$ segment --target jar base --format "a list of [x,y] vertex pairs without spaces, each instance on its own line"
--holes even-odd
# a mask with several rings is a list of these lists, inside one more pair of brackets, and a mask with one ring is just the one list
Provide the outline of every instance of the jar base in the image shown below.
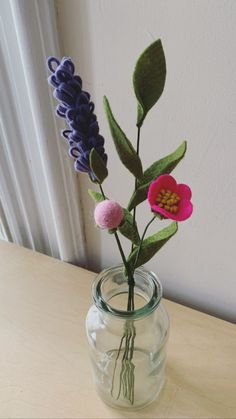
[[140,404],[136,403],[132,404],[127,401],[122,403],[121,401],[115,400],[114,399],[114,403],[111,398],[107,398],[104,394],[104,393],[100,391],[100,390],[96,385],[96,390],[98,395],[100,398],[105,404],[113,409],[123,411],[137,411],[142,409],[148,406],[156,401],[160,395],[166,381],[165,377],[163,377],[158,389],[158,390],[153,397]]

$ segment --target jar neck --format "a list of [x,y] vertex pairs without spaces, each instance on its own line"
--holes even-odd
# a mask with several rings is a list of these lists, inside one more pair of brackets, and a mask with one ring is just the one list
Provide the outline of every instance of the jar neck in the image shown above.
[[134,310],[130,311],[127,310],[128,293],[129,289],[127,278],[125,275],[123,265],[119,265],[104,270],[96,277],[93,286],[93,297],[94,303],[99,310],[104,313],[115,318],[119,318],[133,320],[140,319],[150,315],[158,306],[162,297],[162,286],[155,274],[147,270],[143,267],[140,267],[135,270],[134,277],[135,284],[134,289]]

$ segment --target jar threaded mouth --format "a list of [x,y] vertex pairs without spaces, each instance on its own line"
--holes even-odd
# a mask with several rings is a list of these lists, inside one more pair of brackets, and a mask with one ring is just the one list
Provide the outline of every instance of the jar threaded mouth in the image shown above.
[[135,282],[134,293],[136,297],[143,300],[144,304],[140,307],[136,308],[131,311],[122,308],[118,308],[111,303],[112,299],[114,303],[114,297],[120,296],[125,302],[128,298],[128,281],[124,274],[124,269],[123,265],[118,265],[106,269],[100,272],[95,279],[92,288],[93,301],[97,308],[110,315],[121,318],[133,320],[142,318],[148,316],[156,309],[160,302],[162,297],[162,286],[156,275],[143,267],[140,267],[135,270],[134,277]]

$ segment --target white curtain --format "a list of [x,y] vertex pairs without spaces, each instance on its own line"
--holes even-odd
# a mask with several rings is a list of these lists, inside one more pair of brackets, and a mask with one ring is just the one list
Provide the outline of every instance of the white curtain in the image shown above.
[[0,57],[1,118],[0,123],[0,218],[8,238],[16,243],[70,262],[86,266],[86,253],[83,226],[82,205],[79,198],[79,189],[77,176],[73,169],[73,164],[67,153],[66,146],[60,136],[59,120],[54,116],[52,93],[47,81],[46,57],[50,55],[60,56],[58,45],[54,4],[53,0],[1,0]]

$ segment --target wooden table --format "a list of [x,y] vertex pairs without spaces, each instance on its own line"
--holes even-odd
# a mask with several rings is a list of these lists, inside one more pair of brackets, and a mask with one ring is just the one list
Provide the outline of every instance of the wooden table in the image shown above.
[[159,399],[148,407],[133,413],[116,411],[106,406],[96,395],[90,369],[84,326],[85,316],[90,304],[90,286],[95,274],[88,271],[6,242],[0,242],[1,265],[0,270],[0,418],[121,418],[125,417],[138,418],[236,418],[236,326],[169,301],[165,302],[171,321],[171,330],[168,350],[167,373],[167,381]]

